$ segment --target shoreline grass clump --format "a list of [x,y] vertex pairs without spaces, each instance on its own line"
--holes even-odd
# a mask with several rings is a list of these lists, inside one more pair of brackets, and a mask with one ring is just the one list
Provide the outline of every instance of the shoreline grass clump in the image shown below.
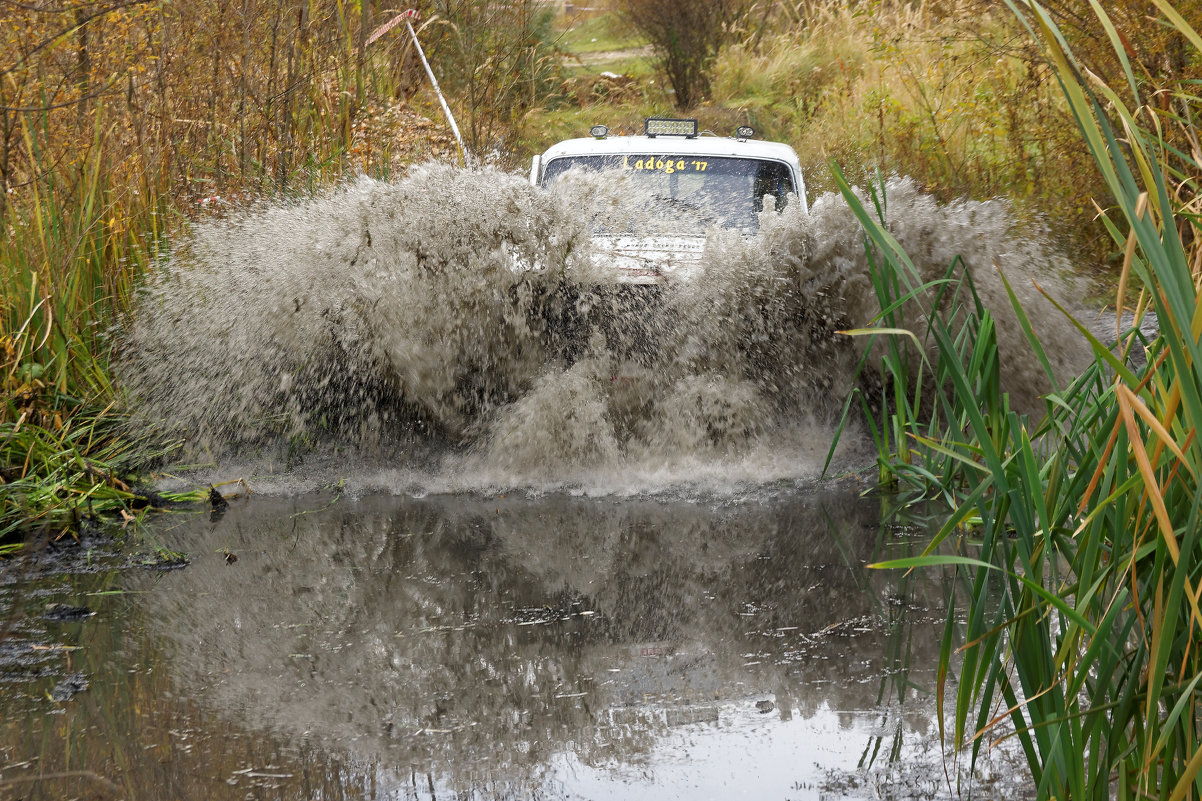
[[[55,538],[79,532],[82,520],[101,515],[130,514],[145,503],[125,481],[149,456],[123,435],[120,396],[111,381],[108,360],[112,342],[105,325],[123,315],[134,286],[159,244],[154,200],[134,216],[108,181],[110,175],[97,157],[70,164],[48,165],[37,162],[28,191],[6,203],[0,221],[10,234],[0,242],[0,278],[8,289],[0,310],[0,387],[0,540],[6,552],[18,548],[17,538],[36,531]],[[32,153],[40,153],[46,130],[28,117],[21,135]]]
[[[950,269],[947,281],[965,290],[958,317],[923,309],[930,343],[917,365],[907,344],[918,338],[891,324],[889,317],[945,287],[922,283],[885,225],[861,203],[837,168],[834,175],[865,228],[867,245],[884,279],[876,282],[883,312],[873,336],[894,340],[880,352],[894,403],[877,429],[882,479],[912,493],[945,500],[951,513],[923,556],[880,564],[894,569],[957,564],[973,590],[966,609],[949,611],[937,695],[947,743],[972,761],[999,736],[1016,738],[1042,799],[1202,798],[1202,651],[1202,441],[1202,306],[1199,302],[1199,201],[1202,154],[1167,145],[1166,128],[1176,126],[1174,139],[1197,142],[1200,96],[1194,83],[1160,84],[1128,60],[1121,34],[1099,4],[1093,7],[1123,66],[1125,85],[1117,92],[1077,62],[1058,26],[1038,4],[1010,6],[1053,64],[1075,122],[1115,203],[1105,222],[1125,256],[1116,297],[1118,311],[1134,308],[1134,326],[1117,313],[1114,348],[1078,325],[1094,352],[1094,365],[1070,381],[1054,374],[1020,304],[1013,304],[1051,384],[1042,421],[1014,412],[997,384],[997,345],[990,318]],[[1172,28],[1202,58],[1202,36],[1165,0],[1155,0],[1161,24]],[[1155,312],[1160,331],[1148,337],[1138,327],[1144,313]],[[958,541],[957,555],[938,555],[935,549]],[[1139,349],[1147,356],[1138,368],[1129,357]],[[915,377],[924,377],[926,393],[914,393]]]

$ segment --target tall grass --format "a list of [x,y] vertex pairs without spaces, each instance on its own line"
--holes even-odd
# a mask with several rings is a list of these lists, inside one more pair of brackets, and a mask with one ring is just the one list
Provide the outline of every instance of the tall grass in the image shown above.
[[[834,176],[862,222],[881,272],[898,278],[877,283],[883,310],[907,307],[928,317],[931,342],[926,399],[898,391],[888,421],[897,433],[879,440],[883,468],[898,484],[947,499],[952,513],[924,556],[882,563],[894,569],[953,564],[964,570],[974,589],[967,610],[950,610],[938,699],[952,726],[943,734],[973,760],[995,737],[1012,736],[1022,749],[1042,799],[1202,798],[1202,719],[1196,697],[1202,678],[1202,488],[1202,446],[1197,433],[1202,422],[1202,324],[1196,239],[1202,155],[1166,145],[1167,125],[1196,142],[1197,93],[1192,85],[1160,86],[1134,72],[1120,36],[1100,4],[1092,6],[1124,66],[1126,85],[1120,93],[1088,73],[1078,64],[1058,27],[1038,4],[1010,8],[1042,46],[1058,77],[1068,106],[1115,204],[1109,226],[1126,255],[1115,305],[1123,310],[1131,284],[1142,286],[1134,308],[1156,312],[1160,333],[1149,340],[1136,327],[1120,327],[1117,353],[1079,326],[1096,354],[1093,366],[1067,384],[1059,384],[1018,302],[1013,305],[1052,386],[1043,420],[1035,422],[1011,410],[997,380],[996,344],[990,313],[973,302],[970,285],[956,318],[912,308],[938,286],[924,286],[885,225],[858,200],[839,171]],[[1154,0],[1163,24],[1175,29],[1199,58],[1202,37],[1164,0]],[[912,388],[912,356],[896,348],[884,351],[884,367],[894,384]],[[956,534],[962,538],[962,555],[938,556],[933,550]],[[1168,103],[1130,107],[1122,97],[1167,96]],[[958,682],[950,683],[954,643],[961,657]],[[1134,367],[1126,357],[1139,348],[1147,351],[1144,366]],[[902,337],[884,317],[876,336]]]
[[[62,9],[6,11],[0,93],[3,111],[0,217],[0,283],[5,288],[0,300],[0,542],[7,551],[21,535],[40,530],[54,537],[74,535],[101,514],[133,516],[148,502],[130,486],[134,474],[158,455],[145,443],[129,441],[123,434],[124,409],[108,365],[116,343],[114,332],[130,309],[135,287],[162,255],[168,235],[185,223],[195,199],[269,184],[294,185],[305,176],[322,175],[332,151],[344,152],[341,120],[313,98],[332,87],[307,85],[309,103],[293,99],[305,91],[288,91],[282,108],[248,108],[250,63],[244,58],[240,65],[247,72],[236,86],[205,85],[206,72],[188,59],[209,56],[176,39],[170,8],[115,7],[99,13],[79,29]],[[313,46],[287,63],[277,57],[269,81],[320,74],[320,67],[304,68],[322,54]],[[226,45],[228,31],[208,29],[204,35]],[[236,108],[242,115],[241,129],[223,118]],[[270,152],[251,144],[274,143]]]
[[110,186],[108,166],[101,161],[102,147],[93,147],[85,159],[55,168],[43,164],[38,155],[45,150],[48,127],[45,116],[25,118],[21,133],[38,166],[25,196],[6,205],[2,222],[9,235],[0,242],[0,279],[8,289],[0,313],[0,395],[0,540],[35,528],[58,536],[78,529],[81,521],[98,513],[122,511],[130,514],[134,504],[144,505],[124,481],[133,465],[147,456],[122,439],[119,395],[111,383],[108,362],[112,344],[109,328],[126,310],[135,283],[158,253],[162,207],[156,196],[132,205],[122,191]]
[[1005,9],[976,1],[860,4],[829,0],[798,3],[794,21],[785,21],[727,51],[719,61],[714,94],[715,105],[740,109],[765,136],[791,142],[802,156],[809,186],[816,192],[836,190],[824,165],[831,159],[843,164],[854,183],[867,182],[876,167],[912,176],[942,199],[1008,197],[1019,210],[1049,215],[1061,231],[1080,232],[1073,247],[1098,260],[1107,254],[1090,234],[1093,208],[1088,199],[1105,191],[1100,179],[1071,154],[1072,136],[1061,123],[1066,108],[1044,64],[1010,45],[1022,31]]

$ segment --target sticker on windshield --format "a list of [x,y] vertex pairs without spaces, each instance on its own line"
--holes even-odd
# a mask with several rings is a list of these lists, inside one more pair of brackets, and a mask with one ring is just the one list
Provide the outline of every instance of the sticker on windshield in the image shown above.
[[631,161],[629,157],[625,157],[623,165],[625,169],[662,172],[668,174],[679,172],[705,172],[708,167],[708,160],[702,160],[647,156]]

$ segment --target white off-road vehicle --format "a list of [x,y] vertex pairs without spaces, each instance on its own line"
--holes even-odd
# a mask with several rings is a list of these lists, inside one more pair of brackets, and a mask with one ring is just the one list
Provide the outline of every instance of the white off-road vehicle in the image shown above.
[[529,178],[533,184],[546,187],[574,169],[589,172],[613,171],[624,183],[619,200],[628,200],[627,217],[653,225],[599,226],[594,235],[594,260],[598,269],[619,284],[666,285],[689,278],[703,251],[707,232],[712,225],[753,232],[759,224],[759,214],[767,208],[779,211],[792,202],[807,210],[805,190],[798,157],[786,144],[756,141],[751,127],[740,127],[730,139],[699,131],[696,119],[647,118],[642,136],[611,136],[606,125],[593,126],[590,137],[565,140],[534,157]]

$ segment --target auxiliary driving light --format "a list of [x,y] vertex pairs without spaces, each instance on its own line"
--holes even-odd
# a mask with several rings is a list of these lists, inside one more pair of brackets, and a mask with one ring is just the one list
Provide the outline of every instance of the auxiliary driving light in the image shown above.
[[607,126],[603,125],[594,125],[590,130],[590,135],[597,139],[604,139],[608,134],[609,130]]
[[645,136],[652,138],[659,136],[683,136],[687,138],[695,138],[698,134],[696,119],[652,118],[645,118]]
[[736,137],[739,139],[749,139],[754,137],[755,133],[754,129],[749,126],[739,126],[736,130]]

